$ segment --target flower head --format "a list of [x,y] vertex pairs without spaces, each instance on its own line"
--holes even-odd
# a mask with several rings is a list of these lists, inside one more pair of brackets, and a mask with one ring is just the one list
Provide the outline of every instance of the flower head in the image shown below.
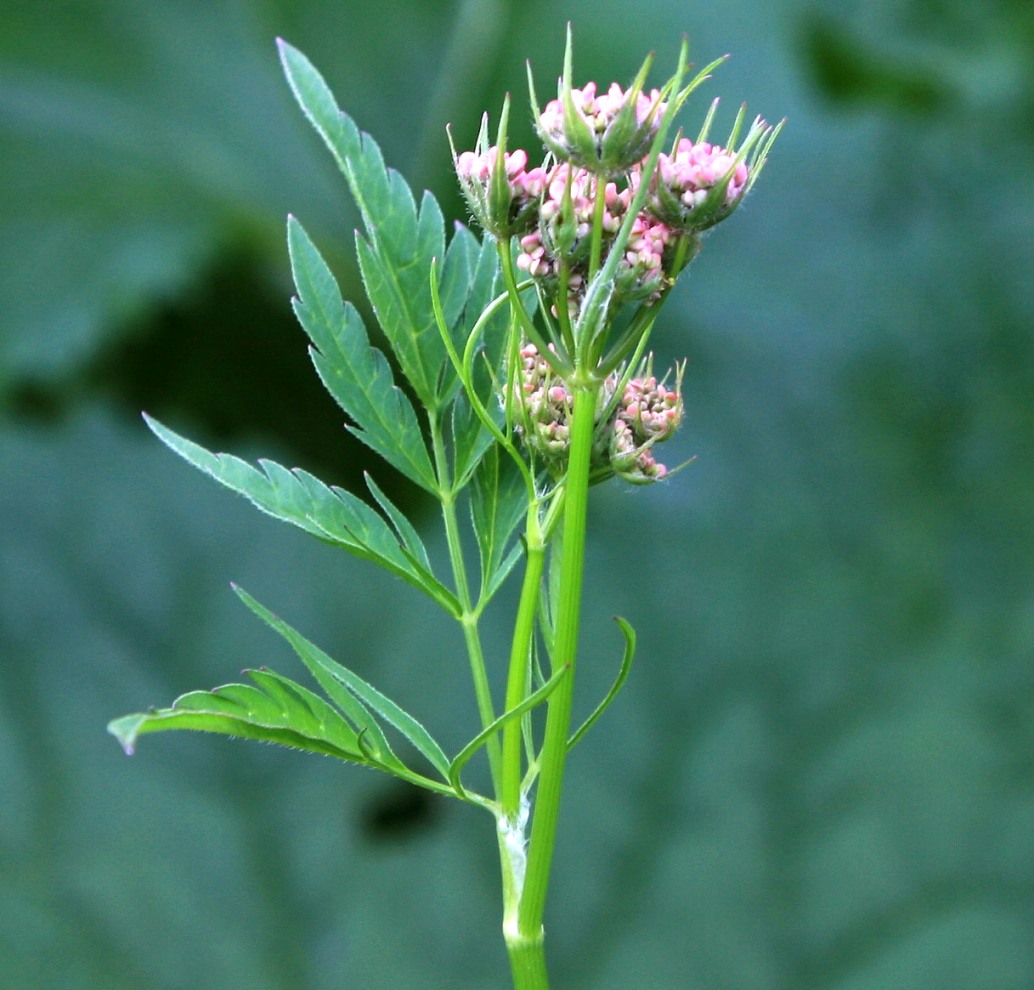
[[614,82],[603,92],[592,81],[581,88],[572,87],[573,59],[571,31],[569,27],[565,52],[563,73],[558,81],[557,98],[548,102],[540,113],[529,66],[529,92],[538,134],[546,148],[561,162],[568,162],[603,179],[614,179],[641,161],[647,154],[665,115],[674,81],[669,81],[662,90],[652,89],[648,95],[642,90],[654,57],[648,56],[627,90]]
[[603,94],[597,94],[597,85],[592,81],[579,90],[565,86],[565,79],[560,79],[558,89],[558,97],[547,104],[535,123],[543,144],[560,160],[567,161],[602,177],[616,177],[640,161],[647,154],[666,106],[656,88],[647,96],[637,84],[624,91],[615,81]]
[[[739,149],[734,146],[745,112],[741,108],[726,146],[712,144],[705,139],[718,102],[713,103],[697,141],[682,137],[676,142],[671,154],[660,154],[657,169],[651,180],[648,207],[651,213],[675,230],[687,233],[704,231],[729,216],[738,206],[759,175],[769,147],[779,129],[772,127],[759,117],[754,120]],[[637,186],[640,177],[634,174],[630,180]]]
[[[588,170],[561,163],[550,169],[538,208],[538,222],[519,241],[518,267],[553,290],[558,288],[561,271],[566,276],[569,310],[577,311],[586,285],[597,190],[602,180]],[[677,240],[679,234],[650,214],[643,212],[636,216],[615,273],[615,295],[619,304],[634,301],[650,303],[658,299],[668,283],[664,266],[667,251]],[[626,183],[606,182],[603,186],[603,208],[600,214],[602,257],[607,256],[629,209],[635,188]]]
[[[635,484],[648,484],[663,479],[670,470],[654,458],[653,446],[674,436],[684,417],[681,390],[682,367],[676,369],[674,389],[652,376],[648,358],[637,375],[627,379],[620,370],[607,377],[600,392],[595,443],[592,452],[591,467],[593,480],[600,481],[615,475]],[[573,398],[567,384],[553,371],[534,345],[527,343],[519,351],[520,365],[514,380],[513,395],[517,410],[517,431],[527,449],[555,475],[561,475],[566,468]]]
[[648,366],[645,377],[634,377],[627,382],[615,412],[610,447],[610,463],[615,473],[624,480],[637,484],[649,484],[668,475],[668,468],[654,459],[652,449],[655,444],[670,438],[682,422],[683,406],[680,388],[683,368],[676,369],[675,389],[671,389],[648,373]]
[[506,151],[506,128],[508,117],[508,99],[502,110],[496,144],[489,144],[487,129],[487,113],[483,118],[475,150],[457,154],[453,148],[454,163],[461,190],[473,215],[483,228],[497,238],[504,238],[526,232],[535,221],[537,206],[547,179],[547,172],[541,165],[528,169],[528,155],[524,150]]
[[520,363],[514,384],[514,393],[518,414],[517,428],[526,446],[549,463],[565,459],[570,436],[568,423],[572,407],[572,398],[565,384],[552,370],[534,344],[527,343],[519,352]]
[[[647,313],[641,311],[626,321],[617,317],[626,306],[648,307],[660,303],[699,250],[703,233],[737,209],[757,179],[779,130],[757,117],[738,142],[746,110],[741,108],[723,145],[707,138],[719,101],[713,103],[695,140],[679,135],[661,151],[674,117],[690,94],[723,59],[713,61],[685,83],[689,48],[683,43],[676,73],[659,89],[643,91],[650,58],[627,90],[614,83],[603,92],[593,83],[573,88],[570,35],[557,97],[539,111],[529,73],[532,105],[538,131],[547,150],[544,162],[531,168],[527,152],[506,150],[507,100],[495,143],[490,143],[484,122],[474,151],[454,155],[457,173],[473,215],[499,240],[517,240],[516,266],[532,279],[543,326],[541,340],[552,340],[563,360],[550,362],[553,369],[581,361],[598,362],[599,378],[605,378],[637,345],[636,333],[651,325]],[[633,431],[617,446],[645,454],[644,441]]]

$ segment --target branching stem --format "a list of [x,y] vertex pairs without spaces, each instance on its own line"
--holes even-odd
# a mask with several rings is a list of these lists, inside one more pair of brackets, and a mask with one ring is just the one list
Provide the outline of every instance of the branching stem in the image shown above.
[[[462,610],[459,620],[462,626],[474,687],[475,696],[482,728],[489,726],[496,718],[478,626],[478,615],[473,607],[464,559],[456,508],[456,494],[451,483],[449,466],[440,422],[437,417],[431,416],[430,430],[447,543],[458,598]],[[498,796],[500,787],[500,752],[498,740],[493,737],[486,744],[494,791]]]

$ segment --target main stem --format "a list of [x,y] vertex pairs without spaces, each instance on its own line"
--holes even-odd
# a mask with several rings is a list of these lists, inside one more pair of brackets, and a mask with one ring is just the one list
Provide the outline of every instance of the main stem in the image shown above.
[[548,990],[543,948],[543,918],[556,832],[570,729],[583,577],[589,478],[599,383],[594,378],[576,373],[568,383],[574,395],[570,424],[569,461],[564,483],[564,508],[559,585],[551,661],[553,672],[566,667],[568,672],[549,698],[526,873],[517,914],[516,932],[508,927],[506,936],[516,990]]

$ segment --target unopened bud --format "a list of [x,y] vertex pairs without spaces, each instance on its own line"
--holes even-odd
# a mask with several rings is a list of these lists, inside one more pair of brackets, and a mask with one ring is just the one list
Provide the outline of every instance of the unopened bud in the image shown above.
[[605,93],[597,95],[596,83],[590,82],[581,89],[567,89],[561,78],[558,97],[547,104],[537,121],[537,131],[545,146],[561,161],[568,161],[602,177],[616,177],[642,160],[648,152],[666,105],[657,89],[648,96],[635,86],[626,91],[614,82]]

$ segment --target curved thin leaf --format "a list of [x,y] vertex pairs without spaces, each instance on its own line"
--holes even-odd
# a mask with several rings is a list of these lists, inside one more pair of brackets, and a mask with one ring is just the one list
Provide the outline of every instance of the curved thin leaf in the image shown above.
[[625,647],[619,672],[614,682],[608,692],[596,708],[568,740],[568,750],[572,749],[584,736],[615,698],[624,684],[630,672],[636,646],[636,634],[634,628],[623,618],[615,616],[615,620],[619,626],[625,639]]
[[331,698],[342,707],[352,704],[358,699],[404,735],[444,778],[448,780],[449,762],[440,746],[419,722],[371,685],[347,668],[335,661],[285,622],[238,587],[234,589],[241,599],[252,611],[285,639]]
[[[127,754],[133,754],[138,736],[146,733],[171,730],[189,730],[218,733],[276,743],[292,748],[333,756],[356,763],[374,765],[360,746],[357,733],[344,717],[321,698],[306,688],[268,670],[252,670],[246,672],[255,684],[230,684],[207,691],[194,691],[180,696],[170,707],[122,717],[111,722],[107,730],[117,738]],[[374,746],[372,752],[377,758],[381,755]]]
[[569,670],[566,665],[553,674],[550,679],[513,708],[502,714],[470,741],[453,760],[447,769],[447,777],[457,793],[462,796],[466,793],[461,783],[460,776],[465,765],[487,742],[489,738],[511,721],[524,715],[546,700]]

